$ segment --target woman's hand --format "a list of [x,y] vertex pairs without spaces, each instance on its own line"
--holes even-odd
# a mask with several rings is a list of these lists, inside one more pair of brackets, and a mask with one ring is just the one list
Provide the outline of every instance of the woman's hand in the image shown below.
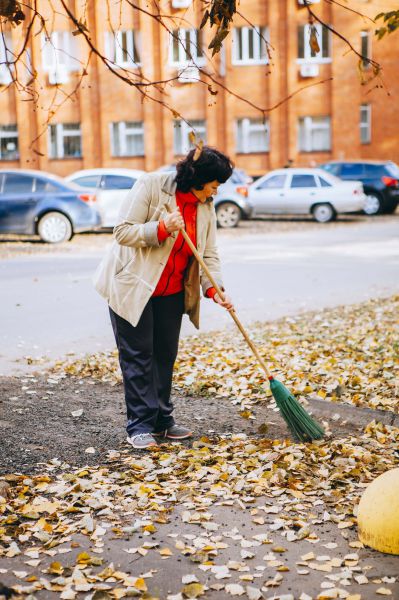
[[172,212],[167,214],[163,219],[165,227],[168,233],[172,233],[179,230],[184,229],[185,225],[184,221],[179,209],[178,208]]
[[224,294],[224,299],[222,299],[217,292],[214,297],[214,301],[224,308],[229,311],[234,310],[234,306],[229,296],[228,296]]

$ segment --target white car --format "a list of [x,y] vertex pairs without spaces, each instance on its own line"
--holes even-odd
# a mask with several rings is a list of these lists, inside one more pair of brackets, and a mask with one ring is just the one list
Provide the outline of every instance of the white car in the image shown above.
[[362,183],[358,181],[344,181],[320,169],[292,168],[285,168],[272,171],[260,178],[247,188],[247,199],[252,208],[252,217],[270,214],[312,214],[316,221],[324,223],[335,219],[338,214],[357,212],[363,210],[366,199]]
[[78,171],[65,178],[68,181],[76,183],[81,187],[89,188],[96,191],[97,202],[96,207],[101,216],[102,223],[102,227],[107,228],[115,227],[121,205],[127,193],[132,187],[138,178],[146,172],[139,170],[121,168],[96,168]]

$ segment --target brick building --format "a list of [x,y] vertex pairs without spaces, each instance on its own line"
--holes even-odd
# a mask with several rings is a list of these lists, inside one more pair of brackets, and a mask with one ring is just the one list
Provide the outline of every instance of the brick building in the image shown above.
[[[399,138],[394,123],[399,123],[398,36],[376,42],[373,37],[374,23],[325,0],[313,0],[312,8],[323,21],[331,25],[349,40],[355,48],[383,65],[383,88],[379,78],[362,87],[357,72],[357,59],[344,42],[316,24],[319,53],[310,50],[307,10],[302,0],[246,0],[238,7],[244,16],[236,16],[231,34],[225,41],[223,51],[213,59],[207,49],[211,36],[208,28],[199,34],[203,4],[197,0],[162,0],[160,13],[174,18],[163,18],[165,27],[144,12],[155,12],[155,4],[137,0],[143,11],[135,10],[125,2],[112,4],[104,0],[87,2],[87,12],[84,16],[93,42],[116,72],[135,81],[163,81],[173,79],[170,83],[146,90],[156,101],[144,98],[143,89],[136,89],[114,75],[101,59],[93,55],[86,69],[89,52],[82,35],[73,37],[71,24],[60,11],[46,12],[50,3],[38,1],[46,18],[46,34],[37,27],[29,51],[29,60],[38,75],[29,84],[33,94],[7,85],[13,75],[7,67],[7,60],[22,42],[21,28],[3,32],[0,43],[0,166],[38,168],[64,175],[79,169],[100,166],[120,166],[150,170],[172,162],[187,151],[189,126],[176,115],[183,115],[201,138],[229,154],[238,165],[254,175],[285,165],[290,158],[296,165],[310,165],[333,158],[378,158],[399,161]],[[381,5],[381,0],[352,0],[350,6],[370,17],[395,6],[390,0]],[[79,1],[69,0],[69,8],[79,16]],[[28,78],[25,68],[18,65],[18,79]],[[277,106],[263,117],[257,108],[270,109]],[[174,115],[159,100],[175,110]],[[366,66],[366,77],[372,71]]]

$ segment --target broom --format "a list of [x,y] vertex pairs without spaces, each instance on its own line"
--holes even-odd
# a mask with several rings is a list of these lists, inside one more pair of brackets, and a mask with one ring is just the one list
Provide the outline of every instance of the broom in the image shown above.
[[[234,310],[230,310],[229,312],[248,345],[252,351],[266,375],[269,381],[270,388],[277,405],[295,440],[304,442],[322,438],[325,432],[321,426],[309,415],[291,392],[279,381],[272,376],[268,369],[257,348],[250,338]],[[182,228],[181,232],[185,240],[202,269],[216,290],[220,298],[224,299],[224,294],[213,277],[186,231]],[[169,214],[172,210],[169,205],[164,205]]]

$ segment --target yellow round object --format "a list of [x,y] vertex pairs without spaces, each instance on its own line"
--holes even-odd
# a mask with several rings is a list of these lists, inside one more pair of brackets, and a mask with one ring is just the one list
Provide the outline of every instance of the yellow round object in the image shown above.
[[362,543],[378,551],[391,554],[399,554],[399,467],[386,472],[375,479],[366,489],[361,498],[358,509],[358,528],[359,538]]

